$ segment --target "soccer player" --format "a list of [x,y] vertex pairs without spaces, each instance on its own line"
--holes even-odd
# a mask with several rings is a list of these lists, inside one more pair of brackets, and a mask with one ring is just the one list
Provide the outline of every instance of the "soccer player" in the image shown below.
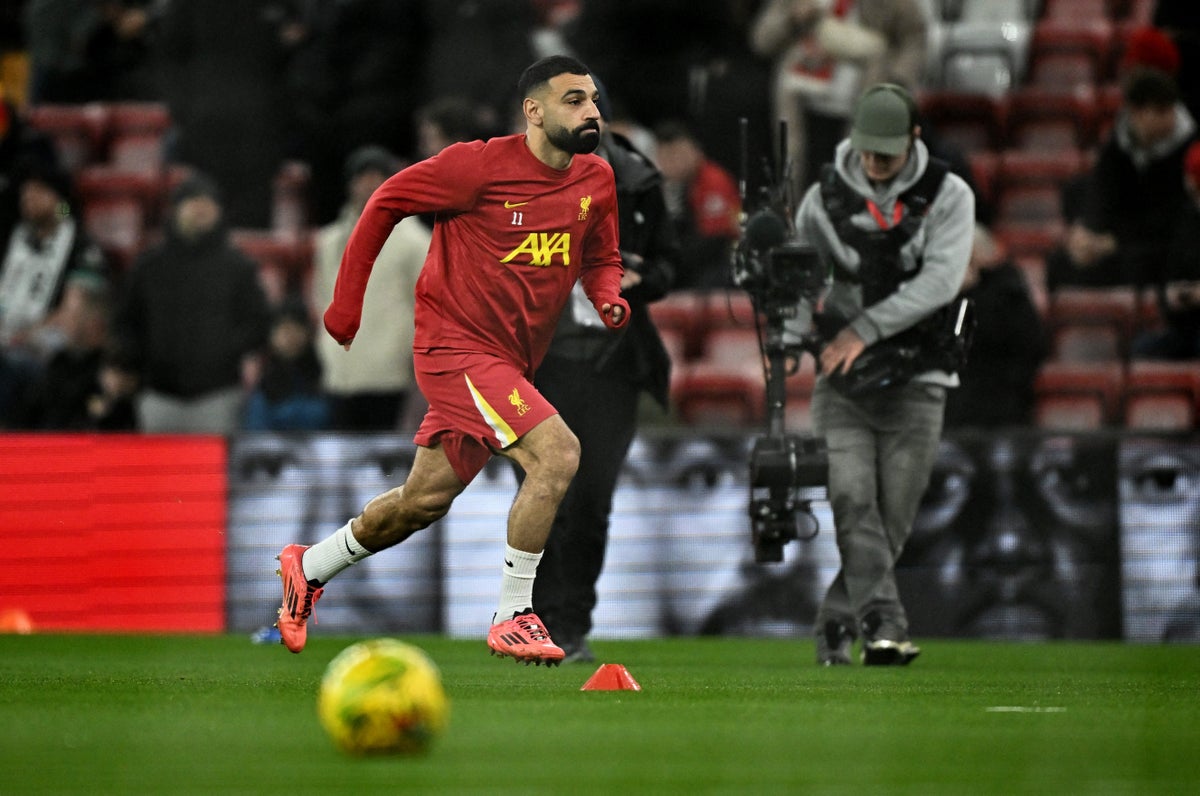
[[441,517],[494,453],[515,461],[527,474],[510,510],[499,603],[487,641],[493,653],[529,663],[559,664],[564,655],[532,608],[532,584],[557,507],[577,469],[580,443],[553,407],[532,385],[533,374],[550,343],[558,317],[578,278],[604,324],[619,329],[628,320],[629,306],[619,295],[622,272],[613,171],[594,151],[600,139],[597,87],[583,64],[566,56],[551,56],[528,66],[518,83],[526,125],[526,133],[455,145],[392,176],[379,187],[368,202],[348,242],[324,324],[328,332],[348,349],[357,333],[363,299],[374,260],[395,224],[411,214],[436,213],[431,248],[416,287],[414,365],[418,385],[430,406],[414,438],[419,447],[405,483],[370,500],[362,512],[325,539],[309,547],[290,543],[279,556],[284,598],[278,621],[283,643],[294,653],[305,646],[307,621],[328,580],[357,561],[399,543]]

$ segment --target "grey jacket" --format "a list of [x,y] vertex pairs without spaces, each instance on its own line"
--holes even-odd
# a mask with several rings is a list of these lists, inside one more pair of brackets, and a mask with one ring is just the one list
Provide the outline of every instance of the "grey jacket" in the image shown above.
[[[833,278],[835,263],[850,273],[859,272],[859,253],[838,238],[824,205],[819,182],[809,186],[795,218],[798,243],[813,246],[833,279],[824,297],[825,308],[851,319],[850,325],[868,346],[907,329],[953,299],[959,293],[971,253],[974,230],[974,195],[966,182],[953,173],[947,173],[928,211],[924,223],[899,253],[907,271],[923,260],[920,270],[893,293],[869,307],[863,307],[861,285]],[[891,218],[898,197],[921,178],[929,161],[928,149],[918,138],[903,170],[888,184],[877,188],[865,177],[858,154],[845,139],[836,147],[835,169],[857,193],[876,203],[884,218]],[[788,337],[794,340],[811,326],[811,307],[803,301],[796,319],[787,322]],[[957,375],[935,371],[920,375],[918,379],[957,387]],[[866,209],[850,219],[855,225],[872,230],[877,223]]]

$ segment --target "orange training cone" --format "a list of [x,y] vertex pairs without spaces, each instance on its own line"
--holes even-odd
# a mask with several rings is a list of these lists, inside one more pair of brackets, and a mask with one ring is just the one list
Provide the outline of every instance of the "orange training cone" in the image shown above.
[[580,689],[584,691],[595,690],[625,690],[640,691],[641,687],[624,666],[619,664],[602,664],[597,670]]

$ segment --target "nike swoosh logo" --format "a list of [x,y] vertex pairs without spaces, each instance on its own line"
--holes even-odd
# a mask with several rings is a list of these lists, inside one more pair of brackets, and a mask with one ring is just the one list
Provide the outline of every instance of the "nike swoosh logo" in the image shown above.
[[507,209],[511,209],[529,204],[529,201],[521,202],[511,202],[506,200],[504,203],[504,207]]
[[514,567],[514,564],[506,559],[505,558],[505,562],[506,566],[511,567],[509,568]]

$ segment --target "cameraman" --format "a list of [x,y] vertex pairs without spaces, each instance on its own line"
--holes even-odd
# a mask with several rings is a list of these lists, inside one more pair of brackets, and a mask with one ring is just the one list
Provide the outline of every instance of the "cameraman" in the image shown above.
[[909,639],[907,618],[897,590],[893,568],[902,551],[935,460],[942,429],[946,389],[959,383],[945,354],[948,307],[960,289],[971,253],[974,223],[974,197],[966,183],[930,155],[920,136],[914,100],[901,86],[880,83],[868,89],[857,102],[849,139],[841,142],[818,182],[808,189],[795,219],[799,244],[813,247],[833,279],[818,314],[803,300],[797,318],[788,325],[789,336],[819,332],[819,373],[813,400],[813,425],[828,447],[829,492],[842,566],[823,599],[815,623],[818,664],[849,664],[852,642],[862,636],[862,661],[868,665],[908,664],[920,651]]

